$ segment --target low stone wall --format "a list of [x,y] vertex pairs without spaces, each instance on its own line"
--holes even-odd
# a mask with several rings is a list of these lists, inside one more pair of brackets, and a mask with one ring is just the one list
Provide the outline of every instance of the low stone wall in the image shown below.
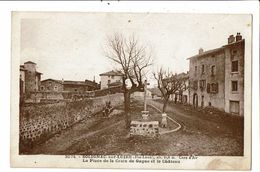
[[28,103],[33,102],[38,102],[56,100],[66,100],[71,99],[75,100],[79,99],[88,98],[94,97],[95,93],[94,91],[84,92],[78,92],[72,91],[74,92],[68,91],[38,91],[36,92],[31,92],[25,101],[26,102]]
[[116,106],[123,103],[123,95],[119,93],[112,95],[94,98],[87,99],[78,101],[68,102],[63,102],[48,104],[38,104],[40,105],[35,104],[28,106],[22,108],[20,114],[20,146],[24,147],[33,146],[33,144],[41,142],[45,140],[54,134],[62,130],[67,128],[80,121],[86,117],[96,113],[100,111],[104,108],[107,101],[110,101],[112,106]]
[[77,92],[73,91],[42,91],[30,92],[26,97],[25,102],[28,103],[36,103],[49,101],[62,100],[76,100],[88,98],[99,97],[105,96],[109,94],[111,94],[122,93],[122,89],[121,86],[117,86],[115,87],[110,87],[105,89],[92,91]]

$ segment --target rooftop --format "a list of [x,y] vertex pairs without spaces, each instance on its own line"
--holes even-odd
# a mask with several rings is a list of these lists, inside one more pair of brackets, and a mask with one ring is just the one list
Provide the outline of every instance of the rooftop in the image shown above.
[[20,65],[20,70],[25,71],[26,71],[25,67],[23,66],[25,65]]
[[200,54],[195,55],[191,57],[187,58],[187,60],[190,60],[192,58],[202,57],[208,55],[219,52],[224,50],[225,48],[226,47],[238,44],[245,41],[244,40],[244,39],[237,41],[224,45],[221,47],[214,49],[210,49],[212,50],[205,51]]
[[187,58],[188,60],[192,58],[200,57],[204,56],[218,52],[222,51],[223,50],[225,49],[222,47],[214,49],[206,51],[205,51],[200,54],[195,55],[191,57]]
[[43,80],[40,82],[51,81],[57,82],[64,85],[83,85],[90,86],[88,85],[95,86],[98,84],[96,82],[90,81],[89,80],[83,81],[77,81],[63,80],[48,79],[44,80]]
[[37,64],[31,61],[28,61],[23,64]]
[[99,76],[123,76],[123,74],[121,72],[112,70],[111,71],[99,74],[101,75]]

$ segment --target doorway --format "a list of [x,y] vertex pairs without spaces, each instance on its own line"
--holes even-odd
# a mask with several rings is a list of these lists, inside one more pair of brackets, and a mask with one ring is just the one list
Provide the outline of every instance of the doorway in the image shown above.
[[194,93],[193,96],[193,104],[194,108],[197,108],[198,106],[198,97],[197,93]]

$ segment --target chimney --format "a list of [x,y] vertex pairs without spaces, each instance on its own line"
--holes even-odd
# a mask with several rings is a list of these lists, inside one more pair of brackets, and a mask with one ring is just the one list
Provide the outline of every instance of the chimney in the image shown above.
[[95,77],[94,75],[93,81],[95,84]]
[[236,36],[236,42],[242,40],[242,37],[240,33],[238,32]]
[[64,79],[62,77],[62,83],[64,83]]
[[201,47],[199,50],[199,54],[202,54],[203,53],[203,49]]
[[234,35],[230,35],[228,39],[228,44],[230,44],[236,41],[235,40],[235,39]]

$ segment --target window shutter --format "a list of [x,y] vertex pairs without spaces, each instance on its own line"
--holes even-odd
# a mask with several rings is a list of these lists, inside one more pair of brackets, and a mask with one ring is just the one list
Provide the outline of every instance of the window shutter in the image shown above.
[[218,93],[218,83],[216,83],[216,93]]
[[211,84],[207,83],[207,93],[210,93],[210,85]]

